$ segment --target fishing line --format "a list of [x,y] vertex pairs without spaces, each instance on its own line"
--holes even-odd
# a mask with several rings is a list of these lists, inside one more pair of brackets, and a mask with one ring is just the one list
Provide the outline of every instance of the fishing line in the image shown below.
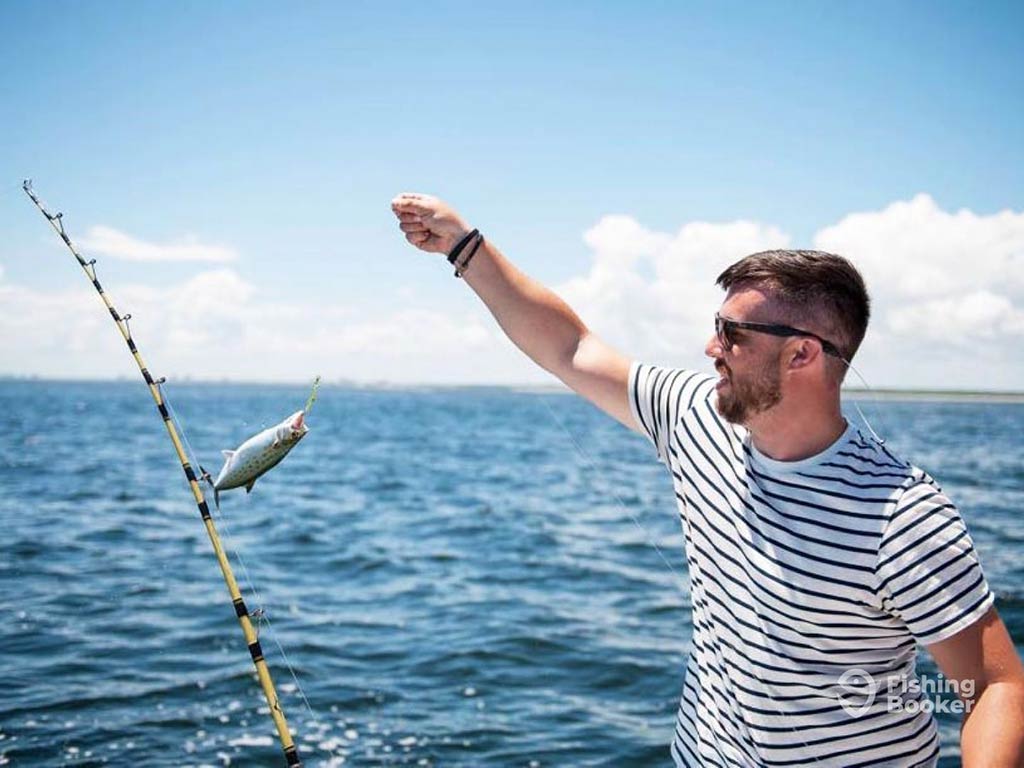
[[191,490],[229,593],[276,730],[288,767],[296,768],[302,765],[257,635],[218,532],[195,471],[199,466],[189,445],[186,453],[187,438],[178,421],[172,416],[162,390],[164,378],[154,379],[147,368],[131,332],[129,322],[131,315],[120,315],[98,280],[95,259],[86,260],[77,250],[63,224],[63,213],[51,214],[34,191],[29,180],[25,180],[21,188],[64,242],[93,286],[115,323],[136,363],[161,416]]
[[[310,715],[313,725],[321,729],[320,723],[297,677],[296,673],[270,620],[262,594],[251,574],[241,553],[241,547],[237,544],[226,515],[218,505],[214,514],[223,531],[226,547],[240,568],[250,593],[254,596],[257,607],[249,612],[250,617],[256,621],[256,633],[257,639],[263,634],[261,628],[265,625],[278,650],[283,661]],[[187,433],[170,401],[164,397],[172,418],[178,427],[188,454],[194,466],[200,466],[195,453],[187,437]],[[162,378],[156,381],[163,395],[166,386],[166,379]],[[310,400],[315,400],[316,387],[319,383],[318,376]],[[328,753],[333,757],[340,757],[332,751]],[[208,474],[207,481],[211,482]]]
[[[308,698],[286,653],[272,622],[261,592],[253,579],[234,537],[226,513],[218,508],[215,514],[225,533],[225,538],[250,590],[254,594],[258,606],[250,615],[257,619],[257,626],[265,625],[269,634],[280,653],[282,659],[310,716],[312,725],[319,730],[324,730],[321,720],[311,705]],[[333,757],[343,757],[343,754],[338,754],[332,749],[326,751]]]
[[[310,703],[299,681],[295,671],[281,643],[268,615],[264,614],[262,619],[266,624],[272,638],[279,651],[309,714],[313,728],[323,734],[327,729]],[[341,747],[333,747],[325,751],[333,757],[345,757],[344,753],[335,752]]]
[[[876,406],[880,404],[880,399],[875,391],[852,363],[843,358],[840,358],[845,365],[858,377],[871,397]],[[881,446],[885,446],[885,439],[879,436],[870,423],[858,404],[852,395],[849,400],[859,415],[861,419],[874,438]],[[886,429],[887,433],[890,430]]]
[[[261,628],[265,626],[269,635],[277,648],[284,664],[290,675],[309,715],[313,728],[324,732],[322,722],[310,703],[274,627],[260,590],[252,577],[234,537],[224,511],[218,508],[214,513],[225,533],[224,537],[233,556],[240,568],[249,589],[254,596],[258,607],[250,612],[250,616],[257,621],[257,636],[262,635]],[[345,757],[344,753],[338,753],[333,749],[325,750],[331,757]]]
[[[643,534],[647,542],[651,545],[679,583],[681,589],[683,587],[684,581],[673,566],[648,530],[626,506],[616,491],[612,487],[611,494],[618,507],[628,515]],[[588,467],[595,475],[600,473],[596,463],[585,450],[575,436],[561,420],[543,395],[538,395],[544,404],[551,417],[567,436]]]
[[[657,552],[662,560],[676,579],[682,582],[681,578],[648,531],[625,505],[617,493],[613,489],[611,493],[619,508],[626,512],[636,525],[643,533],[648,542]],[[598,467],[573,434],[559,418],[544,396],[540,396],[552,418],[567,435],[579,454],[595,473],[599,472]],[[798,726],[790,725],[797,741],[812,752],[811,756],[816,763],[820,763],[821,759],[813,753],[809,744],[800,737]],[[787,715],[771,696],[768,697],[777,713],[785,720],[796,715]],[[748,671],[749,675],[757,680],[767,689],[768,685],[753,673]]]
[[[253,578],[242,553],[241,548],[233,534],[227,515],[220,507],[216,505],[214,514],[224,533],[225,547],[238,565],[249,590],[254,597],[257,607],[250,612],[250,617],[256,620],[257,639],[262,634],[261,629],[265,625],[292,679],[310,717],[312,725],[319,730],[324,731],[322,721],[313,708],[302,686],[272,623],[261,591]],[[187,434],[170,402],[166,401],[172,418],[179,427],[186,448],[195,466],[200,466],[195,453],[187,438]],[[317,376],[314,382],[313,389],[303,412],[308,412],[316,398],[321,377]],[[345,757],[332,749],[326,751],[333,757]],[[166,380],[161,379],[157,384],[164,385]],[[207,473],[207,482],[213,484]]]
[[[161,396],[168,408],[171,418],[175,424],[182,439],[191,464],[196,467],[200,467],[197,456],[193,450],[187,436],[187,432],[177,414],[170,399],[166,397],[167,382],[166,377],[162,377],[154,381],[160,391]],[[132,315],[126,315],[125,320],[129,319]]]
[[[221,512],[219,505],[215,505],[216,515],[224,530],[224,538],[227,545],[225,549],[231,553],[242,570],[244,576],[250,591],[256,599],[257,609],[250,612],[250,617],[256,617],[257,613],[263,610],[263,601],[262,596],[250,576],[247,567],[241,557],[240,550],[235,544],[227,519]],[[173,421],[177,426],[192,465],[201,468],[198,458],[189,441],[185,430],[170,400],[165,397],[166,381],[165,377],[156,381]],[[212,482],[208,473],[203,470],[203,477],[212,487]],[[257,639],[259,634],[257,625]]]
[[[227,515],[220,507],[216,505],[214,514],[224,532],[224,538],[228,549],[238,565],[248,588],[255,598],[258,607],[249,614],[257,623],[257,636],[261,635],[261,628],[265,625],[292,679],[308,713],[313,727],[321,731],[326,731],[323,722],[314,709],[281,642],[271,620],[262,594],[243,557],[241,548],[233,534]],[[308,413],[316,398],[321,376],[317,376],[304,412]],[[336,752],[337,747],[325,751],[332,757],[346,757],[343,753]],[[186,446],[193,457],[194,453],[186,438]],[[172,407],[168,404],[173,418],[178,421]],[[206,474],[207,482],[212,484],[212,479]]]

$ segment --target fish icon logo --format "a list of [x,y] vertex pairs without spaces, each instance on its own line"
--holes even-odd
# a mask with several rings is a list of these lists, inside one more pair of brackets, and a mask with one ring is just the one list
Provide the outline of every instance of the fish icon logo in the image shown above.
[[868,712],[875,701],[877,688],[874,678],[871,674],[860,668],[846,669],[836,682],[841,690],[836,694],[841,706],[850,717],[859,718]]

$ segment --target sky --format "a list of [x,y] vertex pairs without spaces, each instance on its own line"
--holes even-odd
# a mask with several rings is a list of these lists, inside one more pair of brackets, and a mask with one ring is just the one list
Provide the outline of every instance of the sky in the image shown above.
[[370,384],[541,384],[554,382],[507,341],[485,307],[440,257],[413,250],[398,232],[388,202],[402,190],[445,198],[519,267],[564,297],[593,331],[630,356],[647,362],[712,370],[702,351],[721,297],[713,277],[742,255],[769,247],[821,248],[847,255],[864,273],[873,298],[873,321],[856,365],[871,386],[1024,390],[1024,50],[1024,6],[1019,3],[630,2],[608,3],[0,2],[0,375],[81,378],[137,377],[133,361],[93,289],[19,186],[26,177],[64,223],[120,311],[133,314],[132,331],[151,372],[171,378],[307,382],[314,376]]

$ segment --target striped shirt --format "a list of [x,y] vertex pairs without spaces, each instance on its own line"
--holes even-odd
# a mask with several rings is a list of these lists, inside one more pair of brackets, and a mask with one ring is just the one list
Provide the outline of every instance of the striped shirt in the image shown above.
[[935,693],[914,688],[916,645],[942,641],[978,620],[994,602],[961,515],[932,478],[851,426],[824,452],[801,461],[779,462],[758,452],[744,428],[724,421],[715,410],[715,379],[702,374],[633,363],[628,381],[632,414],[670,470],[682,523],[691,589],[693,636],[671,750],[676,766],[934,766],[939,755],[935,719],[928,706],[891,707],[888,699],[894,682],[905,700],[932,701]]

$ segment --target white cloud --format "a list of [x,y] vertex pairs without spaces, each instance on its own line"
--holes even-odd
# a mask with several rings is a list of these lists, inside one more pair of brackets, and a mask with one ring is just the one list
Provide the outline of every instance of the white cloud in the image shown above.
[[848,255],[863,272],[874,301],[872,327],[861,355],[880,380],[892,384],[941,387],[1024,388],[1024,361],[1019,353],[1024,317],[1024,212],[1002,211],[985,216],[963,208],[953,213],[942,210],[928,194],[919,194],[910,200],[895,202],[879,211],[853,213],[816,233],[814,246]]
[[91,252],[115,257],[130,261],[148,262],[165,261],[193,261],[230,262],[237,259],[237,253],[227,246],[201,243],[193,236],[185,236],[177,243],[154,243],[141,240],[111,227],[93,225],[79,242],[82,248]]
[[[275,288],[257,287],[231,268],[205,270],[173,286],[118,285],[111,277],[104,281],[123,311],[133,311],[132,327],[154,373],[209,378],[304,381],[319,372],[329,379],[407,383],[536,383],[552,381],[511,345],[481,303],[464,309],[436,308],[412,286],[398,287],[400,309],[381,301],[379,309],[312,304]],[[926,194],[875,211],[851,214],[817,232],[812,245],[847,255],[863,270],[874,299],[874,320],[857,365],[873,385],[1024,389],[1024,357],[1018,353],[1024,332],[1024,213],[946,213]],[[702,352],[723,294],[713,283],[717,273],[743,255],[767,248],[791,246],[791,238],[777,227],[748,221],[687,223],[673,233],[649,229],[630,216],[604,216],[582,236],[594,254],[587,271],[555,287],[592,329],[629,355],[659,363],[710,368]],[[5,281],[0,286],[0,373],[33,373],[48,376],[136,375],[131,359],[91,288],[47,294]]]
[[981,289],[1007,291],[1019,299],[1024,291],[1024,213],[1008,211],[982,216],[965,209],[950,213],[942,210],[928,194],[920,194],[908,201],[895,202],[880,211],[849,214],[836,224],[820,230],[815,237],[815,247],[840,253],[854,260],[864,272],[872,293],[881,297],[932,300],[937,296],[956,295]]
[[[1024,213],[1005,211],[990,215],[943,211],[929,195],[919,195],[908,201],[895,202],[881,210],[851,214],[820,230],[813,239],[814,247],[846,255],[862,270],[873,298],[873,322],[857,364],[873,384],[936,387],[1024,388],[1024,363],[1016,350],[1024,333]],[[726,223],[690,222],[673,234],[649,230],[627,216],[608,216],[583,236],[595,253],[589,271],[556,288],[594,330],[631,355],[666,363],[707,368],[702,349],[711,332],[711,316],[723,296],[713,283],[720,270],[742,256],[762,249],[790,246],[790,237],[775,227],[744,221]],[[963,355],[965,345],[970,345],[970,360]]]
[[[371,315],[341,307],[297,303],[265,294],[230,268],[201,272],[178,284],[160,287],[105,281],[105,287],[119,312],[132,314],[131,331],[153,375],[188,376],[207,379],[308,381],[316,373],[326,378],[405,383],[516,382],[545,380],[525,367],[514,349],[485,318],[485,310],[467,315],[428,309],[407,308]],[[88,286],[61,292],[41,292],[17,285],[1,284],[0,295],[0,375],[29,373],[59,378],[137,376],[133,361],[94,290]]]
[[1003,338],[1018,343],[1013,337],[1024,335],[1024,311],[1014,306],[1008,298],[993,293],[985,288],[969,293],[913,303],[908,306],[891,310],[887,318],[889,327],[898,333],[921,338],[937,343],[963,344],[978,340],[989,341]]
[[673,234],[650,231],[629,216],[604,216],[583,238],[595,253],[589,272],[554,288],[574,308],[595,332],[617,347],[639,357],[676,361],[693,366],[701,365],[703,344],[711,334],[713,312],[720,300],[720,292],[713,283],[720,271],[742,256],[755,251],[789,245],[789,238],[776,228],[747,221],[724,223],[690,222]]

